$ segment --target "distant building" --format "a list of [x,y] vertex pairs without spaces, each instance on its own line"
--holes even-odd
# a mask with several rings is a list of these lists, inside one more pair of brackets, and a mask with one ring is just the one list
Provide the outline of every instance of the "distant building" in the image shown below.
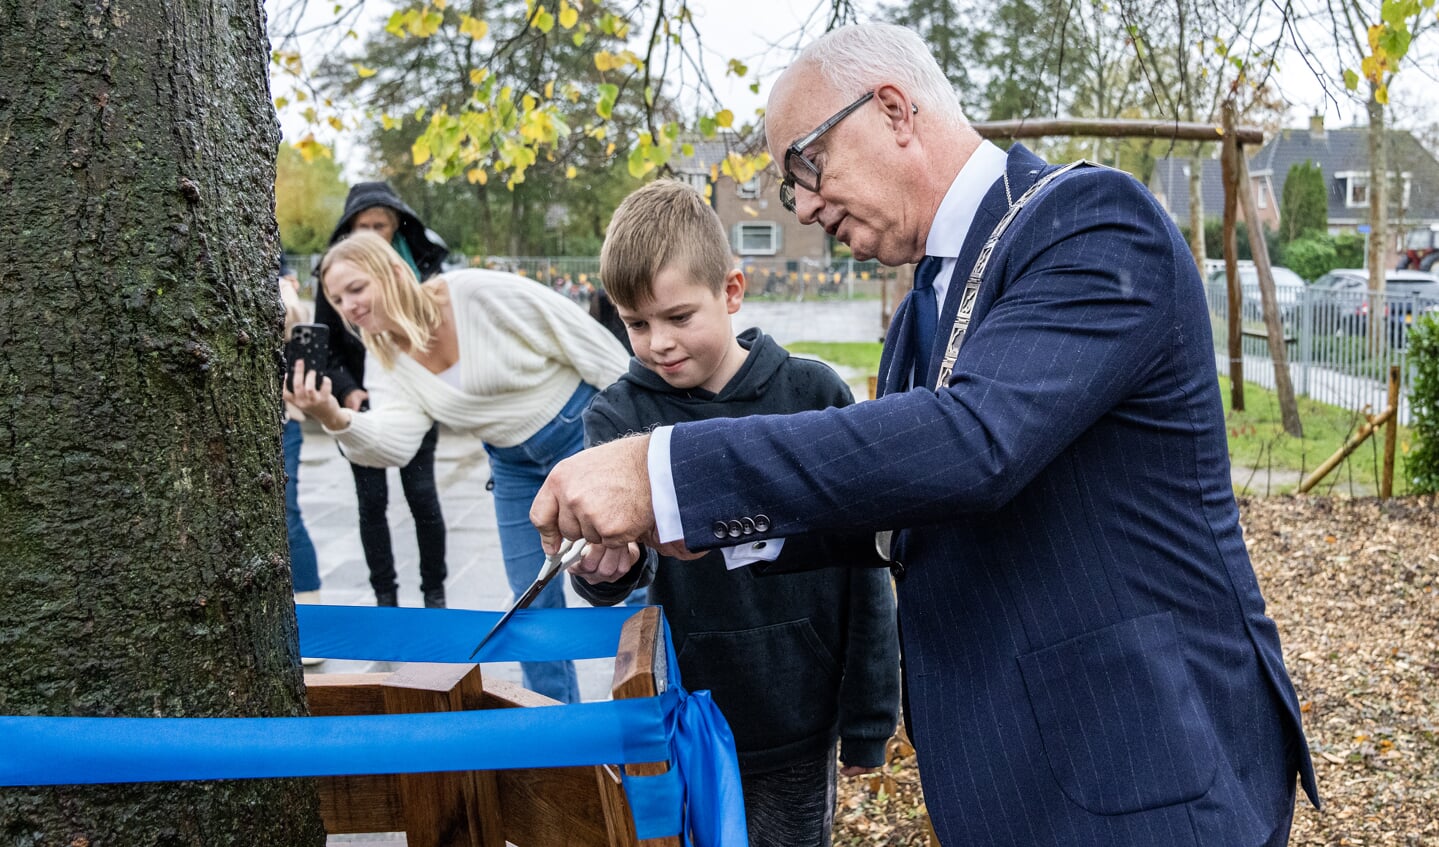
[[[1285,181],[1292,166],[1312,160],[1324,175],[1328,199],[1328,227],[1331,234],[1356,231],[1368,222],[1369,172],[1368,128],[1360,126],[1326,130],[1321,116],[1314,116],[1307,129],[1286,129],[1273,136],[1248,160],[1251,182],[1259,215],[1267,227],[1277,228]],[[1395,130],[1389,132],[1390,220],[1397,242],[1410,230],[1427,230],[1439,223],[1439,162],[1409,131]],[[1189,196],[1189,160],[1173,158],[1157,161],[1149,187],[1176,220],[1187,223]],[[1206,218],[1222,216],[1223,194],[1220,163],[1215,159],[1205,159],[1201,187]]]
[[726,227],[732,251],[744,261],[786,267],[792,271],[805,266],[827,265],[831,257],[830,239],[819,226],[802,226],[795,215],[784,208],[779,199],[779,180],[774,167],[759,172],[749,182],[739,183],[722,173],[720,165],[730,151],[746,152],[734,134],[722,134],[714,140],[693,141],[693,156],[673,158],[671,165],[678,177],[708,195],[711,204]]

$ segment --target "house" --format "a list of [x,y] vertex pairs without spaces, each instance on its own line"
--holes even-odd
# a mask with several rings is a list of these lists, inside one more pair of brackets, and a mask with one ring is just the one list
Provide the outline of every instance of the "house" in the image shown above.
[[[1271,137],[1249,160],[1249,170],[1259,214],[1267,227],[1278,227],[1285,181],[1292,166],[1312,160],[1324,175],[1328,199],[1328,225],[1329,233],[1356,232],[1368,224],[1369,184],[1368,127],[1325,128],[1322,116],[1313,116],[1307,129],[1286,129]],[[1389,133],[1389,153],[1391,226],[1398,244],[1410,230],[1428,230],[1439,222],[1439,161],[1408,131],[1394,130]],[[1158,161],[1149,186],[1174,218],[1184,223],[1188,220],[1189,184],[1189,160],[1166,159]],[[1219,161],[1206,159],[1201,184],[1206,218],[1222,215],[1223,197]]]
[[693,156],[673,158],[671,165],[678,178],[688,182],[707,196],[726,228],[733,251],[744,263],[795,271],[828,265],[831,257],[829,237],[819,226],[803,226],[794,214],[785,209],[779,199],[780,178],[773,167],[757,173],[750,181],[739,183],[721,172],[720,165],[730,151],[744,152],[737,135],[724,133],[713,139],[692,142]]

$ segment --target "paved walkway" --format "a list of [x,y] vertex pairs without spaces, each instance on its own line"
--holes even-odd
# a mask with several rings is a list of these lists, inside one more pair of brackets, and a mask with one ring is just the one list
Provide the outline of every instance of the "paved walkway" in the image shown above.
[[[489,477],[487,458],[478,439],[442,429],[437,452],[437,479],[448,529],[448,603],[454,608],[499,610],[507,607],[512,598],[504,575],[491,497],[484,487]],[[332,439],[315,425],[307,424],[299,474],[301,510],[318,552],[325,604],[370,605],[374,602],[357,530],[357,507],[351,472]],[[877,300],[860,301],[750,302],[734,317],[737,329],[757,324],[783,344],[799,340],[848,341],[878,340],[880,336],[880,306]],[[420,606],[418,559],[413,524],[394,469],[389,472],[390,507],[389,514],[402,606]],[[586,660],[578,663],[582,696],[587,700],[607,698],[613,669],[611,660]],[[354,672],[389,669],[384,663],[331,660],[306,670],[311,673]],[[485,666],[486,675],[519,683],[519,666],[513,662]],[[865,374],[847,374],[859,397],[864,395]],[[571,591],[570,605],[585,605]]]

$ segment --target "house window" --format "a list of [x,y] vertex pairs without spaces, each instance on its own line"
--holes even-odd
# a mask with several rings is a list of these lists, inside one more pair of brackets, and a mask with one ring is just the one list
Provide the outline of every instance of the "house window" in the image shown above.
[[1369,177],[1367,173],[1359,172],[1342,172],[1335,175],[1337,178],[1344,181],[1345,187],[1345,206],[1349,208],[1361,208],[1369,206]]
[[679,180],[689,184],[703,195],[707,196],[708,180],[707,175],[701,172],[683,172],[676,175]]
[[780,229],[777,223],[761,221],[762,222],[744,222],[736,224],[733,231],[733,240],[737,253],[741,255],[776,255],[780,248]]
[[1267,209],[1269,204],[1268,200],[1269,194],[1264,181],[1258,181],[1255,186],[1256,204],[1258,209]]
[[758,198],[760,193],[760,185],[759,176],[755,175],[750,180],[737,184],[736,190],[737,196],[741,199],[752,200]]

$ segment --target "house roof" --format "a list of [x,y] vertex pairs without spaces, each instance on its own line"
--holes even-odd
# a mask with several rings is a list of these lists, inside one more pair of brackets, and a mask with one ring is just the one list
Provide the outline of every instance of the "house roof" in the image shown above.
[[[1157,161],[1150,182],[1151,189],[1161,200],[1166,209],[1177,219],[1187,221],[1190,198],[1190,188],[1189,177],[1191,162],[1189,158],[1165,158]],[[1218,160],[1205,158],[1202,162],[1201,193],[1206,217],[1216,217],[1222,214],[1224,198],[1221,164]]]
[[670,164],[671,168],[678,173],[709,174],[711,167],[723,161],[728,153],[732,151],[743,155],[749,152],[756,146],[763,148],[762,135],[758,135],[748,141],[732,131],[721,131],[713,139],[683,138],[683,142],[691,144],[693,148],[693,156],[675,155]]
[[[1268,177],[1275,197],[1281,198],[1290,167],[1310,160],[1318,164],[1325,177],[1328,199],[1328,217],[1331,223],[1361,222],[1367,218],[1367,210],[1345,207],[1347,184],[1337,174],[1366,170],[1368,159],[1368,129],[1363,127],[1327,129],[1316,137],[1308,128],[1284,130],[1272,137],[1248,161],[1251,178]],[[1411,175],[1410,203],[1406,218],[1411,221],[1439,221],[1439,162],[1407,131],[1396,130],[1390,133],[1390,170]],[[1150,185],[1173,216],[1186,218],[1189,199],[1189,160],[1185,158],[1166,158],[1156,162]],[[1222,167],[1217,159],[1205,159],[1201,185],[1206,217],[1217,215],[1223,210]]]
[[[1269,171],[1276,197],[1282,197],[1284,184],[1291,167],[1309,160],[1318,165],[1324,175],[1328,198],[1328,215],[1331,222],[1367,219],[1367,209],[1345,207],[1347,182],[1336,175],[1342,173],[1368,170],[1368,127],[1331,128],[1317,134],[1306,128],[1283,130],[1268,141],[1251,160],[1251,172]],[[1409,220],[1439,220],[1439,163],[1408,131],[1394,130],[1389,133],[1389,171],[1411,174],[1410,204],[1405,217]]]

